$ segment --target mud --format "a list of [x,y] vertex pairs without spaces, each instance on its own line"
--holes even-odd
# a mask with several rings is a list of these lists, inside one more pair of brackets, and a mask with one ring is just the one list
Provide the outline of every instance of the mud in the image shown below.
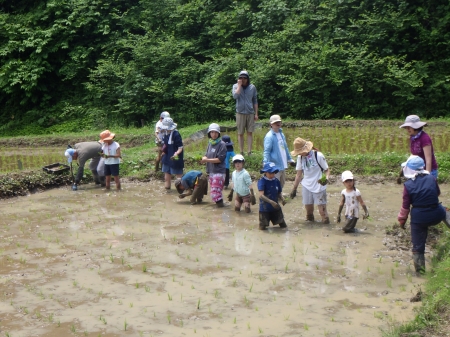
[[[359,183],[358,187],[369,209],[373,221],[359,220],[357,233],[345,235],[335,222],[342,183],[333,183],[328,188],[328,210],[332,224],[306,223],[300,196],[290,201],[283,208],[288,229],[271,228],[267,231],[258,230],[257,205],[253,206],[251,214],[233,212],[233,204],[219,210],[208,200],[200,205],[191,206],[188,199],[177,199],[177,192],[165,193],[162,181],[146,183],[128,183],[122,185],[123,191],[109,193],[91,185],[82,185],[76,193],[65,187],[28,196],[0,201],[1,220],[0,263],[0,325],[1,333],[13,336],[215,336],[381,336],[381,329],[387,329],[389,324],[410,320],[414,316],[413,309],[421,304],[409,302],[424,280],[413,275],[411,253],[406,249],[392,249],[384,227],[393,225],[401,202],[401,187],[395,184]],[[427,245],[426,254],[427,264],[433,254],[432,246]],[[449,187],[444,184],[442,200],[448,200]],[[290,190],[292,183],[287,182],[286,191]],[[321,218],[315,208],[315,219]]]

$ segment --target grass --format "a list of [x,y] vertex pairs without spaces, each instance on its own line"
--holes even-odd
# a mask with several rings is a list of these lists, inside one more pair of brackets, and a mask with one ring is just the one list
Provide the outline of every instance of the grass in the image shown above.
[[431,266],[427,266],[427,271],[426,276],[427,282],[425,283],[422,298],[422,306],[417,309],[417,315],[413,321],[401,325],[392,325],[385,331],[383,331],[383,336],[388,337],[399,337],[407,334],[413,336],[431,336],[443,331],[449,331],[450,301],[450,288],[448,276],[450,269],[450,231],[444,229],[444,233],[441,237],[437,250],[437,254],[433,257]]

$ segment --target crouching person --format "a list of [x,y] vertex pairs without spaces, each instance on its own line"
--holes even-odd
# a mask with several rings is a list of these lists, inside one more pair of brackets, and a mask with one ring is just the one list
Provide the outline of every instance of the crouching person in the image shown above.
[[404,177],[407,179],[404,184],[403,197],[403,202],[398,217],[399,224],[404,230],[409,213],[411,213],[411,219],[410,223],[411,229],[412,253],[416,273],[425,273],[425,246],[429,227],[436,225],[443,221],[448,225],[446,218],[446,210],[439,202],[438,197],[441,193],[435,177],[425,170],[425,164],[423,159],[418,156],[411,155],[406,162],[402,164]]
[[180,178],[176,179],[175,186],[179,194],[179,198],[182,199],[187,196],[191,196],[190,201],[191,204],[194,205],[202,202],[203,196],[207,195],[208,187],[208,180],[207,176],[200,171],[193,170],[188,172]]
[[235,203],[235,211],[240,211],[243,204],[246,213],[251,213],[250,202],[252,205],[256,204],[256,200],[254,194],[253,188],[251,187],[252,181],[250,175],[244,168],[245,159],[242,155],[238,154],[233,157],[232,160],[235,170],[232,174],[232,189],[228,197],[228,201],[232,201],[233,197],[233,193],[236,192]]
[[274,176],[280,171],[275,164],[271,162],[265,163],[263,168],[260,172],[264,174],[258,182],[258,187],[260,200],[259,217],[259,229],[264,230],[268,227],[271,221],[273,225],[279,224],[280,228],[286,228],[287,226],[284,219],[283,213],[277,199],[280,199],[284,206],[286,202],[282,195],[282,188],[279,180]]

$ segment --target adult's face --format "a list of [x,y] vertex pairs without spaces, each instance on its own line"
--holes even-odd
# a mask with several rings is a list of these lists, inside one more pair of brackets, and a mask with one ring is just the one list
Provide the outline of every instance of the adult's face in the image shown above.
[[219,137],[219,133],[216,131],[210,131],[210,133],[211,139],[215,140]]
[[418,134],[419,132],[419,131],[409,126],[407,126],[403,128],[407,129],[406,130],[409,136],[413,136]]
[[248,78],[246,76],[242,76],[238,78],[238,83],[239,83],[244,86],[246,86],[248,83]]

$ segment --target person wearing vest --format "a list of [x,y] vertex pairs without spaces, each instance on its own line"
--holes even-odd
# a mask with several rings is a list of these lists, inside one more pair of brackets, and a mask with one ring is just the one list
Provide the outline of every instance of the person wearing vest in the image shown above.
[[410,222],[411,232],[412,251],[415,270],[418,274],[425,272],[425,246],[429,227],[436,225],[443,221],[448,225],[446,218],[447,214],[446,209],[439,202],[440,189],[435,178],[425,169],[425,161],[420,157],[415,155],[411,155],[406,162],[402,163],[403,175],[407,179],[404,184],[403,197],[402,205],[399,213],[397,219],[401,228],[405,230],[405,224],[410,213],[412,218]]

